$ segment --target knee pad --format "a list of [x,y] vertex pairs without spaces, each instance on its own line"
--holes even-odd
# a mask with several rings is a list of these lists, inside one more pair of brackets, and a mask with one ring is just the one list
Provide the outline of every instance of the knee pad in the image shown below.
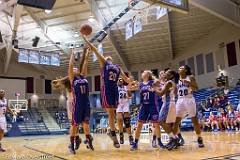
[[130,122],[130,117],[124,117],[124,123],[126,128],[130,128],[131,127]]

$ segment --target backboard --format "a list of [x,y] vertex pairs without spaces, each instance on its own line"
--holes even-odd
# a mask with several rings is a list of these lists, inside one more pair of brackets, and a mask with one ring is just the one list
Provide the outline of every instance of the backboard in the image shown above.
[[25,110],[26,111],[28,107],[28,101],[26,100],[21,100],[12,99],[8,100],[8,102],[9,106],[12,111],[20,111]]

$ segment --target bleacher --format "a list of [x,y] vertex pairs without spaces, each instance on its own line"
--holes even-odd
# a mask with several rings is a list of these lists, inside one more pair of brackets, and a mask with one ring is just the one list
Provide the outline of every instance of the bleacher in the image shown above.
[[42,116],[43,120],[43,121],[48,129],[51,133],[57,133],[62,130],[61,129],[60,127],[55,120],[51,115],[46,108],[42,107],[40,107],[37,109],[41,116]]
[[70,124],[67,116],[67,110],[65,108],[51,107],[49,108],[47,108],[47,109],[50,114],[55,120],[61,129],[68,129],[70,128]]
[[[201,89],[193,93],[194,97],[196,101],[196,103],[199,103],[206,100],[209,97],[219,92],[221,92],[221,89],[215,88],[204,88],[206,89]],[[181,128],[182,130],[186,130],[193,129],[193,126],[190,118],[187,117],[183,119],[181,123]]]
[[[43,110],[35,108],[30,108],[29,107],[27,111],[22,111],[21,114],[18,119],[17,123],[13,125],[11,122],[11,117],[7,116],[8,122],[8,131],[11,131],[12,126],[13,127],[17,127],[21,134],[22,135],[36,135],[51,134],[51,126],[50,129],[48,124],[46,123],[50,121],[46,119],[46,117],[51,118],[51,122],[52,123],[54,122],[55,125],[58,125],[54,131],[65,131],[70,128],[70,124],[67,115],[67,110],[64,108],[54,107],[50,107]],[[207,89],[202,89],[195,92],[194,91],[194,96],[196,100],[197,103],[199,103],[206,100],[209,96],[212,96],[221,91],[223,91],[221,89],[209,88],[205,88]],[[237,107],[239,101],[238,97],[240,96],[240,89],[239,87],[237,88],[232,88],[228,94],[228,98],[231,103],[234,107]],[[139,109],[141,107],[138,105],[132,105],[131,108],[131,123],[134,124],[137,122]],[[183,129],[187,129],[192,128],[192,124],[190,119],[188,118],[184,118],[181,124],[181,128]],[[205,116],[209,115],[209,111],[208,113],[204,113]],[[20,118],[20,117],[24,117],[25,118]]]
[[18,123],[18,128],[20,129],[21,135],[35,135],[50,134],[48,129],[45,124],[42,120],[42,118],[36,108],[28,108],[28,110],[27,111],[23,111],[22,114],[24,118],[24,121],[20,122],[16,122]]
[[202,102],[204,100],[205,100],[210,96],[214,94],[219,91],[220,91],[220,89],[214,88],[204,88],[206,89],[201,89],[193,93],[194,96],[197,103]]

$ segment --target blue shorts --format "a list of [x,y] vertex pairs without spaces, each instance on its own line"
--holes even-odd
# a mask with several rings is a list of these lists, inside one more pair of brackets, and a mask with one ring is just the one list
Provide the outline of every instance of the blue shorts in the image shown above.
[[154,105],[142,105],[140,109],[139,114],[138,121],[144,122],[149,121],[153,123],[158,123],[159,121],[159,110],[158,106]]
[[163,104],[162,97],[158,96],[157,101],[158,107],[159,105],[159,110],[161,110]]
[[116,85],[116,87],[109,86],[107,85],[103,85],[102,88],[102,107],[105,108],[117,108],[119,97],[118,89]]
[[163,103],[161,109],[159,113],[159,121],[164,121],[165,122],[166,121],[169,110],[170,102],[165,102],[167,103]]
[[88,123],[89,123],[90,117],[90,107],[89,103],[87,104],[80,104],[82,105],[77,104],[73,106],[72,119],[72,125],[79,125],[83,123],[83,122]]

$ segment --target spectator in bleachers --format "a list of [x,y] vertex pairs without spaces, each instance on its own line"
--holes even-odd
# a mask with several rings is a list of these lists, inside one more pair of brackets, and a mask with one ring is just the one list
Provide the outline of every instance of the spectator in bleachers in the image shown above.
[[228,120],[227,122],[226,114],[227,114],[223,108],[219,108],[218,115],[217,119],[219,127],[221,131],[226,130],[228,127]]
[[228,102],[226,107],[227,111],[229,111],[233,109],[233,107],[229,101]]
[[200,123],[203,131],[210,131],[211,129],[210,120],[207,118],[203,116],[200,122],[202,123]]
[[219,97],[219,101],[220,105],[221,108],[225,108],[226,104],[227,106],[226,95],[225,97],[222,93]]
[[227,114],[228,120],[228,125],[233,132],[234,129],[234,127],[235,129],[237,125],[236,124],[236,117],[235,112],[233,108],[232,108],[228,110],[228,116]]
[[210,112],[209,118],[212,131],[214,131],[215,130],[215,126],[218,131],[219,129],[219,128],[216,116],[212,113],[214,112]]
[[218,95],[215,95],[213,103],[213,110],[216,111],[217,111],[220,106],[220,99]]
[[211,97],[207,99],[207,102],[206,107],[208,108],[212,108],[213,104],[214,101],[212,97]]
[[[210,111],[210,107],[209,106],[211,105],[207,105],[207,104],[203,102],[202,101],[201,106],[203,110],[203,112],[207,112]],[[208,102],[207,101],[207,103],[208,103]]]

